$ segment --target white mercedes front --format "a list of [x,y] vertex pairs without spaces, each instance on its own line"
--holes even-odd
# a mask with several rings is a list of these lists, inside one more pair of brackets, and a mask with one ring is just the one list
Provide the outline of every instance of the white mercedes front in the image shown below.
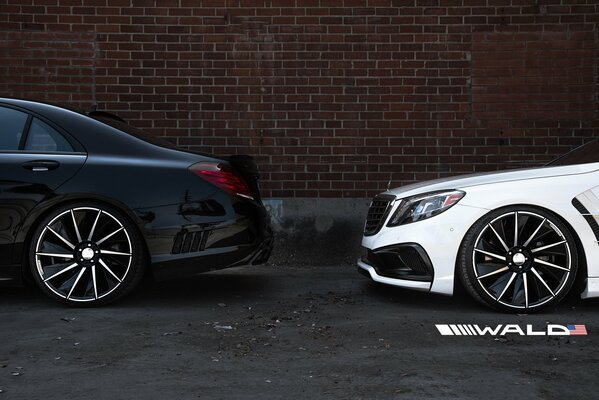
[[[456,276],[472,296],[486,305],[505,311],[537,310],[558,303],[568,292],[577,278],[587,282],[582,297],[599,296],[599,177],[599,162],[586,162],[589,154],[599,154],[599,144],[595,141],[576,150],[555,166],[472,175],[424,182],[390,190],[374,198],[368,213],[362,244],[364,253],[358,264],[359,270],[375,281],[396,286],[452,295]],[[576,160],[576,154],[586,155],[581,164],[567,165],[569,160]],[[588,147],[595,147],[596,151],[590,152]]]

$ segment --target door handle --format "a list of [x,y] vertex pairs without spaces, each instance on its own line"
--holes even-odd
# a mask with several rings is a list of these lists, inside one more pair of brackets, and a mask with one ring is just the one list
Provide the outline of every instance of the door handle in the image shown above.
[[46,171],[53,170],[59,167],[60,163],[56,161],[52,160],[35,160],[33,161],[24,162],[22,165],[23,168],[30,170],[34,172],[41,172]]

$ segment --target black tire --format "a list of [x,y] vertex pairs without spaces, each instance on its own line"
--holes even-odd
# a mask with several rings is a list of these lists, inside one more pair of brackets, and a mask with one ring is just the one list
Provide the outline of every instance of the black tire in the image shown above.
[[45,294],[58,301],[76,307],[90,307],[106,305],[121,298],[133,290],[142,278],[146,262],[145,247],[136,227],[120,210],[105,204],[93,202],[78,202],[64,205],[53,210],[38,223],[28,248],[30,268],[34,281]]
[[480,303],[503,312],[520,313],[533,313],[556,305],[568,294],[575,280],[578,267],[578,256],[576,242],[570,230],[556,214],[544,209],[528,206],[509,206],[489,212],[473,225],[466,234],[460,249],[457,264],[457,274],[467,292]]

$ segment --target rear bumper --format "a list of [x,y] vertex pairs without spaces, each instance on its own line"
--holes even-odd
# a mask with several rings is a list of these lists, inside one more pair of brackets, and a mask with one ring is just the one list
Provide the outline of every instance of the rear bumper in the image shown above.
[[233,205],[234,212],[229,213],[219,221],[209,222],[206,218],[196,217],[193,224],[184,224],[155,231],[148,243],[151,256],[153,274],[156,280],[162,280],[232,267],[265,263],[270,256],[273,246],[273,235],[269,215],[263,206],[257,202],[243,201],[236,201]]
[[0,287],[9,286],[20,286],[23,284],[23,280],[22,269],[21,265],[5,265],[0,267]]
[[152,270],[154,278],[159,281],[211,271],[234,267],[238,266],[263,264],[268,261],[272,251],[273,245],[273,239],[271,235],[255,245],[246,245],[234,246],[204,251],[201,255],[195,256],[191,256],[187,255],[161,262],[156,262],[152,264]]

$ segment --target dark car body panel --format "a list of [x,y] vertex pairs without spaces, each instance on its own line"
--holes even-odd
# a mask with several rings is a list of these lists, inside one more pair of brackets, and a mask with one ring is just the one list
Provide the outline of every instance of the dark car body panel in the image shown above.
[[[76,153],[33,154],[22,151],[0,152],[0,282],[10,280],[19,282],[21,266],[26,264],[25,250],[31,233],[40,217],[57,205],[70,201],[91,200],[105,202],[125,212],[138,228],[144,239],[156,278],[163,278],[254,262],[266,259],[271,250],[272,239],[269,218],[258,196],[253,200],[231,195],[205,181],[188,170],[190,165],[204,161],[229,162],[229,158],[204,155],[155,145],[79,113],[45,104],[11,99],[0,99],[0,106],[17,107],[50,122],[75,143]],[[34,172],[23,168],[20,163],[34,160],[56,160],[61,166],[50,171]],[[251,188],[255,165],[242,157],[230,162],[248,182]],[[192,238],[185,244],[185,235],[192,233]],[[245,161],[247,169],[242,168]]]
[[[86,158],[85,154],[38,154],[24,153],[20,154],[0,153],[0,265],[18,263],[19,252],[13,253],[13,246],[23,232],[22,225],[33,210],[47,199],[53,198],[56,194],[56,190],[77,173],[85,163]],[[43,172],[36,172],[29,169],[23,168],[22,164],[36,160],[50,160],[58,162],[61,166],[55,169]],[[5,274],[0,273],[0,279]]]

